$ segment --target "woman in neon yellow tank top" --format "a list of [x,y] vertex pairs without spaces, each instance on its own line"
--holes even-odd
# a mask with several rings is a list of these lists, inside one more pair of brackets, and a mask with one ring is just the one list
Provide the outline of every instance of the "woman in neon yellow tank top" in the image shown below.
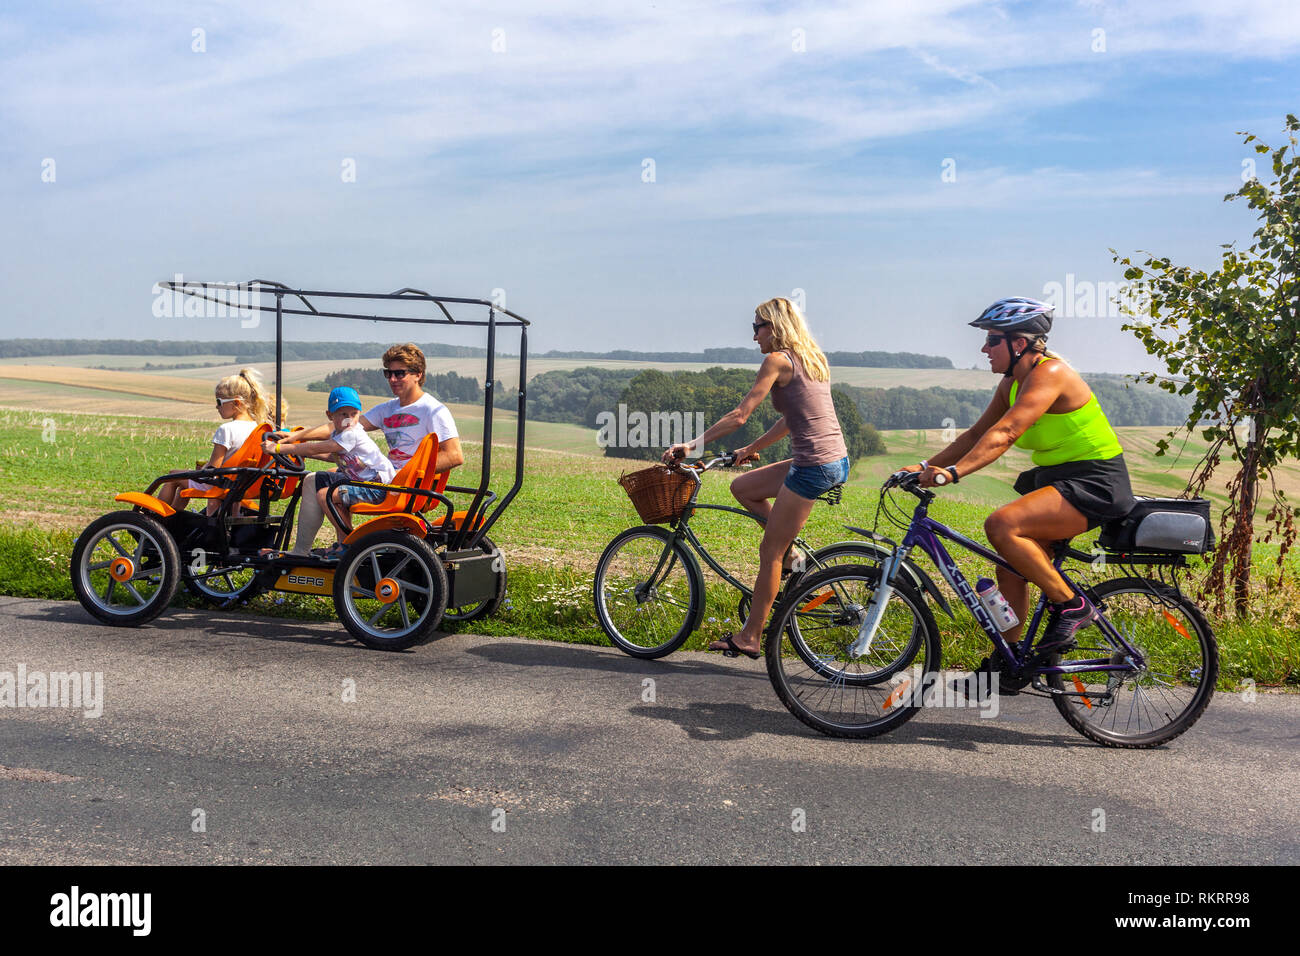
[[[998,570],[998,586],[1023,623],[1028,611],[1027,580],[1039,586],[1052,604],[1047,629],[1037,647],[1060,650],[1072,644],[1075,632],[1095,618],[1095,611],[1083,595],[1073,591],[1051,564],[1051,546],[1056,540],[1068,539],[1131,511],[1134,501],[1120,443],[1088,385],[1072,368],[1045,348],[1046,334],[1051,328],[1053,307],[1030,298],[1001,299],[969,324],[989,332],[982,351],[988,356],[992,370],[1004,376],[987,409],[975,424],[944,449],[907,471],[925,471],[920,484],[933,486],[940,471],[948,481],[956,481],[996,460],[1013,445],[1032,452],[1033,468],[1021,474],[1013,487],[1022,497],[996,510],[984,523],[989,542],[1024,578]],[[985,672],[996,668],[1001,655],[994,655],[979,666]],[[1019,639],[1022,624],[1004,634],[1009,643]]]

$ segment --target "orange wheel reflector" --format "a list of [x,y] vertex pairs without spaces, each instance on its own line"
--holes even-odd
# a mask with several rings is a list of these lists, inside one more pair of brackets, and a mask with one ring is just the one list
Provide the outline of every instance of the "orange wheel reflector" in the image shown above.
[[1169,613],[1166,609],[1162,608],[1162,614],[1171,627],[1173,628],[1185,638],[1190,640],[1191,636],[1183,625]]
[[833,596],[833,589],[828,590],[817,596],[806,603],[800,610],[806,612],[815,609],[823,604]]
[[1088,698],[1085,693],[1085,686],[1077,675],[1072,675],[1072,680],[1077,691],[1081,694],[1085,694],[1081,699],[1083,703],[1088,709],[1092,709],[1092,705]]
[[882,706],[882,710],[886,710],[900,703],[904,696],[911,682],[910,678],[903,681],[891,694]]
[[133,563],[129,558],[123,557],[118,557],[110,564],[109,573],[113,579],[120,582],[129,580],[133,577],[135,569]]
[[379,580],[376,586],[375,593],[378,600],[385,604],[391,604],[400,596],[400,588],[397,582],[390,578],[385,577]]

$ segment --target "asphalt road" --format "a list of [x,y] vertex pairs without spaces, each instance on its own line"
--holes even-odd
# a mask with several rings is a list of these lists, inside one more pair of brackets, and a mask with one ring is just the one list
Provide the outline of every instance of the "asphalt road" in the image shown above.
[[[75,604],[0,598],[0,672],[97,671],[104,675],[103,714],[0,706],[0,863],[965,863],[1300,863],[1300,696],[1217,694],[1197,726],[1161,750],[1123,752],[1094,745],[1070,729],[1047,700],[1009,697],[991,721],[970,710],[927,710],[891,735],[867,741],[833,741],[803,727],[776,700],[761,662],[682,652],[661,662],[637,662],[612,649],[464,635],[441,637],[403,654],[372,652],[350,641],[341,626],[176,610],[143,629],[101,627]],[[654,680],[654,702],[644,701],[646,678]]]

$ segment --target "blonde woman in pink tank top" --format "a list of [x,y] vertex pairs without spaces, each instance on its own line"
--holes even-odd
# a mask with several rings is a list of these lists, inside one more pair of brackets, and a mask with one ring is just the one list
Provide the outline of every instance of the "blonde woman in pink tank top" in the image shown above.
[[702,452],[708,444],[741,428],[770,391],[775,408],[783,415],[764,435],[737,451],[737,463],[759,459],[759,452],[789,434],[794,457],[743,474],[732,482],[731,492],[745,508],[766,520],[750,613],[741,630],[709,645],[733,658],[741,653],[756,660],[761,652],[761,634],[780,586],[783,559],[808,518],[816,498],[848,478],[849,459],[831,397],[828,361],[813,339],[799,310],[787,299],[775,298],[761,304],[755,312],[753,337],[765,356],[753,387],[738,406],[702,434],[695,442],[674,445],[664,454],[664,461]]

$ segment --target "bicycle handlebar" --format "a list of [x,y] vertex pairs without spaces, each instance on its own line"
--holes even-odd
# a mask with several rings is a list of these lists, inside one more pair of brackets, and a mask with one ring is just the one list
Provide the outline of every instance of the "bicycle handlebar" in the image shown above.
[[702,472],[710,470],[716,467],[732,467],[736,461],[736,455],[734,451],[725,453],[712,459],[705,463],[705,456],[701,456],[690,463],[684,459],[675,459],[666,463],[667,467],[675,469],[697,472]]
[[[928,500],[934,498],[934,492],[920,488],[919,483],[922,472],[899,471],[892,474],[886,480],[881,490],[885,492],[892,488],[897,487],[923,499]],[[936,475],[936,485],[942,485],[948,482],[949,478],[946,474]]]

